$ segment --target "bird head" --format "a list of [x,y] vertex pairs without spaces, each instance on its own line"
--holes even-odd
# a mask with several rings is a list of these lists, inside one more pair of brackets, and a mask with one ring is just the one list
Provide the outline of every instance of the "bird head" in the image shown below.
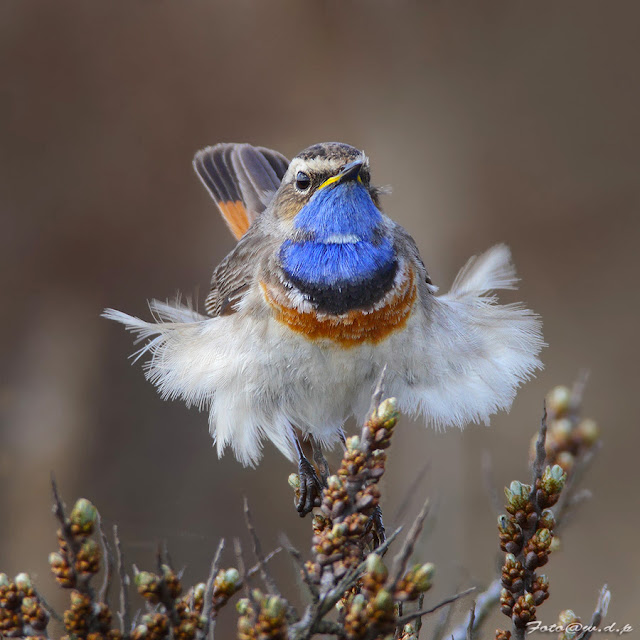
[[321,143],[309,147],[293,158],[272,203],[272,211],[285,233],[285,238],[279,249],[279,257],[284,277],[323,310],[339,314],[354,308],[367,307],[378,299],[391,286],[397,265],[390,223],[379,209],[379,190],[370,184],[369,161],[363,152],[343,143]]

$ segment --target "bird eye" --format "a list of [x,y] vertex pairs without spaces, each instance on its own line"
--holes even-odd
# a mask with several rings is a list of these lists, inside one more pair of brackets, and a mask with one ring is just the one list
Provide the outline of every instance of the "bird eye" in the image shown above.
[[299,171],[296,176],[296,188],[301,191],[306,191],[309,187],[311,183],[311,179],[310,179],[309,175],[301,171]]

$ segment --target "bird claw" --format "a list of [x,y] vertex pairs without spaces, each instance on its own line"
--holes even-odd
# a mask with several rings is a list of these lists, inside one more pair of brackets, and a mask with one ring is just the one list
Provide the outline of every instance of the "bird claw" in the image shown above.
[[370,519],[373,538],[374,549],[382,545],[386,540],[386,531],[383,522],[381,506],[377,505],[372,514]]
[[321,505],[321,501],[323,490],[323,484],[313,467],[306,457],[301,457],[298,464],[298,476],[300,481],[299,496],[295,506],[301,518],[305,516],[314,508]]

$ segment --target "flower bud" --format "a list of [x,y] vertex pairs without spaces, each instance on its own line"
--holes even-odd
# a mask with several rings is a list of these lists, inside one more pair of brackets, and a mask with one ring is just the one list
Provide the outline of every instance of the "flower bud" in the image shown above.
[[387,613],[393,613],[395,606],[394,600],[391,594],[385,589],[380,589],[377,593],[373,601],[373,606],[375,610],[380,611]]
[[526,484],[521,483],[518,481],[512,481],[509,488],[505,488],[505,494],[510,507],[511,507],[515,510],[524,510],[528,502],[530,491],[531,493],[531,486]]
[[346,447],[348,451],[354,451],[360,448],[360,440],[359,436],[355,435],[346,439]]
[[32,583],[28,574],[26,573],[20,573],[15,576],[14,581],[17,589],[21,591],[25,591],[32,588]]
[[565,386],[558,386],[554,388],[547,394],[546,403],[547,408],[552,415],[556,416],[561,415],[569,410],[571,399],[571,392],[569,388]]
[[600,436],[600,431],[596,422],[591,419],[584,419],[576,426],[576,434],[586,446],[591,446],[597,442]]
[[393,397],[381,402],[376,411],[376,417],[383,422],[387,422],[396,421],[399,414],[397,406],[397,399]]
[[247,598],[241,598],[236,604],[236,609],[240,616],[244,616],[248,614],[252,609],[250,600]]
[[559,465],[553,465],[552,467],[548,466],[544,469],[541,484],[543,489],[550,494],[558,494],[563,488],[566,481],[567,475]]
[[277,596],[272,596],[267,599],[264,609],[265,614],[272,620],[278,620],[283,618],[286,612],[286,604],[285,600]]
[[555,528],[556,522],[554,512],[550,509],[544,509],[541,514],[539,522],[539,526],[547,529],[552,530]]
[[417,567],[413,575],[412,580],[415,585],[417,590],[422,593],[425,592],[431,588],[435,571],[435,566],[431,563],[426,563]]
[[97,521],[98,515],[96,507],[88,500],[84,498],[80,498],[75,504],[70,515],[70,521],[75,533],[83,535],[88,535],[92,532]]
[[366,571],[380,582],[384,582],[388,575],[388,571],[384,563],[379,555],[375,553],[370,553],[367,558],[366,565]]

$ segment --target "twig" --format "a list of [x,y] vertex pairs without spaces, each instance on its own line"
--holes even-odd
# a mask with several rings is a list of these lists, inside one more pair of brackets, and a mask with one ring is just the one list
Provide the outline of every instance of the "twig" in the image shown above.
[[280,535],[284,549],[289,553],[296,563],[301,572],[303,580],[308,589],[311,594],[313,602],[317,602],[320,596],[318,589],[311,580],[305,564],[300,552],[292,544],[286,535],[284,533]]
[[396,570],[395,575],[391,584],[394,585],[402,578],[405,572],[407,564],[422,530],[424,522],[429,509],[429,498],[424,503],[420,512],[414,522],[400,551],[395,559]]
[[282,596],[279,591],[275,582],[266,569],[266,562],[262,552],[261,545],[253,524],[251,513],[249,509],[247,497],[245,495],[244,500],[244,513],[247,527],[253,542],[253,550],[259,565],[259,569],[261,577],[267,588],[272,595]]
[[244,559],[242,552],[242,547],[240,539],[236,537],[233,541],[234,550],[234,554],[236,558],[237,567],[239,572],[242,577],[243,585],[245,592],[246,596],[249,597],[249,577],[245,570],[245,566]]
[[202,615],[204,622],[203,628],[199,630],[196,635],[196,640],[203,640],[208,634],[211,623],[211,616],[213,608],[213,595],[215,579],[218,574],[221,555],[224,548],[225,543],[224,539],[221,539],[211,565],[209,576],[206,584],[203,603]]
[[585,389],[590,375],[589,369],[583,369],[579,371],[578,376],[572,387],[570,401],[570,411],[573,413],[577,413],[581,407]]
[[61,534],[67,546],[69,574],[70,574],[70,582],[77,583],[76,586],[80,591],[86,591],[86,581],[81,585],[76,572],[76,563],[78,547],[76,541],[70,533],[68,522],[66,517],[62,500],[59,494],[54,474],[51,472],[51,483],[53,498],[54,499],[53,512],[55,516],[61,524]]
[[[480,593],[476,599],[475,606],[473,627],[472,631],[477,631],[486,618],[494,609],[499,600],[502,587],[500,580],[494,580],[484,592]],[[454,640],[465,640],[469,623],[469,616],[461,624],[454,628],[451,637]]]
[[543,415],[541,420],[541,424],[535,446],[535,459],[532,466],[533,476],[532,496],[531,497],[533,501],[536,490],[536,481],[542,478],[546,456],[546,446],[545,446],[547,431],[547,417],[546,400],[543,406]]
[[36,597],[42,606],[48,613],[51,617],[55,619],[57,622],[64,623],[64,619],[45,599],[41,594],[41,593],[34,588],[34,593]]
[[607,613],[611,598],[611,593],[606,584],[601,589],[595,609],[588,627],[583,630],[576,638],[575,640],[589,640],[594,631],[600,624]]
[[469,614],[469,621],[467,627],[466,640],[473,640],[473,635],[475,616],[475,609],[476,603],[474,602],[471,607]]
[[120,580],[120,608],[119,615],[121,626],[121,630],[125,639],[129,638],[131,630],[130,607],[129,609],[128,591],[129,579],[126,573],[120,539],[119,538],[117,525],[113,525],[113,530],[114,542],[116,553],[117,568]]
[[575,496],[580,495],[575,493],[575,488],[580,482],[586,471],[601,448],[601,443],[597,442],[588,450],[582,455],[577,458],[571,473],[568,476],[567,481],[558,501],[554,508],[554,513],[557,521],[556,532],[559,530],[561,525],[564,525],[565,520],[574,507],[573,500]]
[[[261,564],[257,563],[246,572],[246,577],[252,577],[261,570]],[[282,547],[278,547],[264,557],[264,562],[266,563],[268,562],[279,553],[282,551]]]
[[395,522],[401,521],[404,517],[408,508],[412,498],[417,491],[418,486],[422,483],[431,465],[431,461],[429,459],[422,467],[405,492],[404,497],[399,507],[398,507],[393,515],[392,521]]
[[456,601],[476,590],[476,587],[472,587],[464,591],[456,594],[442,601],[433,607],[426,609],[410,613],[398,618],[397,625],[403,626],[415,619],[432,613],[443,607]]
[[103,582],[98,595],[99,602],[108,603],[110,589],[112,581],[114,564],[113,554],[112,553],[102,526],[102,519],[100,514],[98,512],[98,528],[100,536],[103,553],[103,557],[105,558],[105,569],[103,578]]
[[[367,561],[366,559],[357,566],[357,567],[346,572],[337,585],[321,596],[316,608],[316,619],[320,618],[328,613],[342,597],[345,593],[365,571],[367,566]],[[375,549],[372,553],[382,556],[386,550],[393,542],[402,530],[402,527],[398,527],[381,546]]]
[[387,364],[385,364],[382,369],[379,375],[372,397],[369,415],[371,415],[381,403],[383,393],[383,389],[387,371]]

